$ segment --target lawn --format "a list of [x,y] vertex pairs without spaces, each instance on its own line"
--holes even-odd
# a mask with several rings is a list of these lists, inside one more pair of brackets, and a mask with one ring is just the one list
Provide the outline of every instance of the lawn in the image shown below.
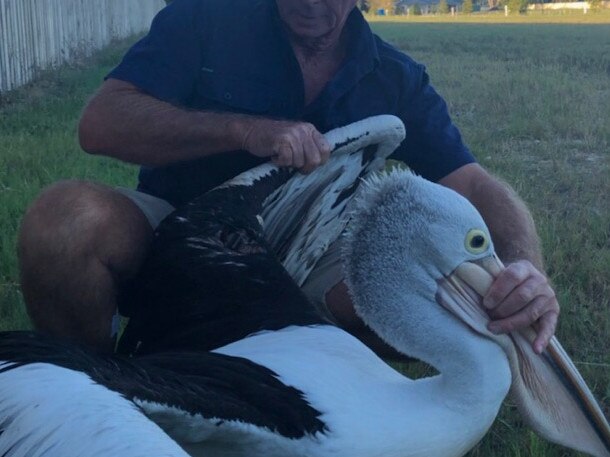
[[[493,24],[457,22],[444,18],[436,22],[423,18],[397,21],[391,18],[372,24],[375,31],[426,65],[434,84],[447,100],[452,114],[466,140],[481,163],[513,185],[532,210],[543,242],[548,272],[556,286],[563,312],[557,334],[604,405],[607,416],[610,411],[610,352],[607,345],[610,329],[610,24],[540,24],[526,18],[520,23]],[[19,220],[27,205],[42,187],[59,179],[72,178],[94,179],[111,184],[134,184],[135,168],[109,160],[88,156],[79,150],[75,132],[80,109],[108,70],[118,61],[127,43],[119,43],[111,49],[76,66],[42,76],[41,80],[0,100],[0,330],[28,327],[19,292],[14,246]],[[577,455],[542,442],[523,427],[509,400],[487,437],[469,456],[538,456],[553,457]]]
[[585,15],[582,10],[564,10],[545,10],[529,11],[525,14],[510,14],[506,17],[504,11],[488,12],[477,12],[470,14],[459,13],[453,16],[449,14],[435,15],[394,15],[384,16],[368,15],[367,19],[372,22],[386,23],[390,22],[411,23],[434,23],[455,24],[462,23],[505,24],[600,24],[610,24],[610,9],[588,10]]

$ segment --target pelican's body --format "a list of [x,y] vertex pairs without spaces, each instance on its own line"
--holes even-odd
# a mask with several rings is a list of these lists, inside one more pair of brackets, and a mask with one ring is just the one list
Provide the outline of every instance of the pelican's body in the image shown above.
[[[510,373],[507,360],[500,348],[494,344],[477,345],[477,351],[459,371],[422,380],[414,381],[395,371],[359,341],[338,327],[321,325],[313,327],[289,327],[278,332],[262,333],[221,348],[218,352],[247,358],[274,370],[282,381],[303,391],[309,404],[322,413],[320,418],[328,427],[327,431],[295,441],[284,439],[275,450],[261,442],[261,449],[247,442],[243,455],[294,456],[411,457],[449,457],[462,455],[481,439],[491,425],[510,386]],[[453,357],[457,365],[461,359],[460,342],[456,341],[456,351],[446,352],[447,357]],[[232,449],[237,439],[227,446]],[[278,352],[278,345],[286,349]]]
[[[69,343],[57,342],[32,333],[0,333],[0,384],[0,455],[7,457],[187,457],[459,457],[473,447],[490,427],[510,386],[530,420],[545,437],[601,457],[610,456],[603,429],[594,430],[579,402],[552,372],[553,366],[527,352],[518,335],[497,337],[485,330],[486,315],[474,297],[486,272],[478,266],[494,256],[489,234],[478,212],[458,194],[402,171],[369,181],[348,213],[346,204],[383,147],[368,147],[369,125],[358,133],[348,132],[346,143],[360,142],[362,153],[351,158],[362,169],[343,182],[349,157],[319,179],[326,187],[321,191],[314,176],[294,180],[297,197],[283,211],[261,210],[268,195],[277,200],[274,183],[286,177],[266,167],[179,210],[158,232],[153,252],[131,292],[131,319],[118,348],[133,357],[98,356]],[[420,358],[437,368],[440,375],[414,381],[393,370],[357,339],[327,321],[300,290],[319,257],[352,217],[341,249],[345,276],[358,314],[379,336],[403,354]],[[276,236],[267,237],[293,277],[280,265],[263,235],[262,225],[277,225]],[[297,255],[288,247],[293,233],[299,233]],[[313,216],[302,208],[320,203]],[[254,188],[265,188],[261,197]]]
[[[295,438],[239,420],[220,420],[216,417],[185,413],[181,407],[135,396],[127,399],[116,394],[117,386],[105,387],[93,376],[46,363],[31,364],[2,373],[0,397],[20,399],[14,404],[3,403],[0,412],[6,433],[0,436],[0,449],[7,450],[17,430],[28,430],[26,438],[6,456],[23,456],[37,445],[51,446],[44,441],[54,434],[62,439],[45,456],[110,456],[105,449],[127,456],[162,456],[185,457],[181,447],[191,456],[202,457],[284,456],[307,457],[449,457],[462,455],[481,439],[492,423],[510,385],[510,374],[506,358],[498,345],[469,343],[477,351],[465,360],[457,340],[455,350],[445,354],[457,366],[460,361],[469,362],[456,373],[449,371],[433,378],[413,381],[388,366],[357,339],[337,327],[322,324],[308,327],[294,326],[275,331],[259,333],[213,351],[246,359],[274,371],[281,382],[302,392],[309,406],[320,413],[318,430]],[[22,406],[25,398],[32,405],[29,411]],[[126,376],[117,370],[116,377]]]

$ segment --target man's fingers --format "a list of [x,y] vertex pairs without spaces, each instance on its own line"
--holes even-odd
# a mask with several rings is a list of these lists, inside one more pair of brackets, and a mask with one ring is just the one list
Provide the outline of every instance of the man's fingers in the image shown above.
[[320,164],[326,163],[329,158],[331,151],[331,146],[323,135],[314,128],[312,136],[318,150],[320,158]]
[[534,323],[540,319],[547,313],[554,310],[548,297],[543,296],[539,296],[519,311],[504,318],[491,321],[488,326],[489,330],[495,333],[505,333],[525,327]]
[[320,152],[317,145],[310,134],[303,143],[303,147],[305,163],[301,171],[304,173],[308,173],[312,171],[320,165],[321,161]]
[[546,346],[554,333],[559,313],[559,307],[553,290],[546,277],[541,273],[528,261],[520,261],[509,265],[496,279],[483,301],[484,305],[489,309],[489,315],[493,319],[488,325],[488,329],[495,333],[505,333],[517,330],[535,324],[536,332],[536,337],[532,345],[535,352],[540,353]]
[[492,318],[499,319],[508,317],[519,311],[525,306],[539,297],[547,298],[553,295],[553,291],[549,286],[545,278],[534,276],[528,278],[511,290],[507,296],[493,308],[488,312]]
[[551,311],[543,315],[539,320],[538,331],[537,336],[533,343],[534,351],[538,354],[542,353],[547,346],[555,332],[559,313],[558,311]]
[[530,276],[531,271],[525,262],[515,262],[517,263],[510,264],[500,273],[492,285],[487,295],[484,297],[483,302],[484,306],[489,309],[495,309],[500,303],[504,301],[513,290]]
[[305,172],[311,171],[327,160],[330,152],[330,146],[320,132],[311,123],[288,121],[282,121],[259,118],[252,118],[248,130],[246,128],[242,148],[259,157],[270,157],[277,166],[298,168]]
[[312,127],[306,141],[304,141],[303,145],[305,153],[305,165],[301,171],[305,173],[309,173],[327,161],[329,157],[331,148],[330,146],[322,134]]
[[288,143],[282,143],[276,148],[275,153],[272,158],[272,162],[276,165],[280,167],[287,167],[292,166],[293,162],[293,153],[292,149]]
[[303,145],[294,141],[291,145],[292,153],[292,162],[291,166],[299,169],[303,167],[306,162],[305,153]]

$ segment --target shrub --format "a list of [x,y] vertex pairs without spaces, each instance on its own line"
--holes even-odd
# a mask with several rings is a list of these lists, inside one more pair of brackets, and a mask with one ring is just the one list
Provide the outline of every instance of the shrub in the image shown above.
[[510,13],[513,14],[519,13],[522,14],[527,12],[527,8],[528,2],[527,0],[508,0],[507,4]]

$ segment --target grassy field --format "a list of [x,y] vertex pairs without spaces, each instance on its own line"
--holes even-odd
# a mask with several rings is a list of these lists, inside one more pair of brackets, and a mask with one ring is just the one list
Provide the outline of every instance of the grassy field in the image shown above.
[[529,11],[525,14],[510,14],[506,17],[503,11],[466,14],[459,13],[453,16],[449,14],[435,15],[398,15],[382,16],[368,15],[367,19],[371,22],[386,23],[398,22],[405,23],[439,23],[456,24],[461,23],[506,24],[600,24],[610,24],[610,9],[590,10],[585,14],[580,10],[559,10]]
[[[510,24],[474,24],[439,22],[430,24],[430,18],[399,22],[391,19],[373,24],[375,31],[427,66],[434,85],[446,97],[455,120],[481,163],[513,185],[531,208],[541,234],[549,273],[555,284],[563,308],[558,335],[603,404],[606,414],[610,413],[610,352],[608,343],[610,332],[610,57],[610,25]],[[135,182],[134,168],[80,153],[74,133],[80,108],[124,50],[124,43],[79,66],[47,75],[39,82],[0,100],[0,330],[28,327],[19,292],[14,247],[18,222],[29,201],[46,185],[59,179],[77,177],[124,185]],[[577,455],[544,443],[523,427],[509,400],[492,430],[470,456],[553,457]]]

